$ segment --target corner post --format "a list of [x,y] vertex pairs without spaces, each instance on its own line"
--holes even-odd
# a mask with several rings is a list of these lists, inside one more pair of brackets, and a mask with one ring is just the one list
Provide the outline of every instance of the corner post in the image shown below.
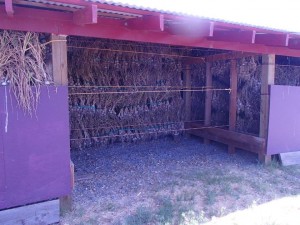
[[190,121],[191,119],[191,85],[191,81],[190,64],[189,66],[188,64],[184,66],[185,71],[184,72],[183,82],[184,86],[184,90],[185,90],[183,94],[184,95],[185,111],[185,121]]
[[[237,102],[237,82],[238,78],[237,69],[237,61],[234,59],[230,61],[231,68],[230,66],[230,90],[231,88],[230,94],[229,113],[229,130],[231,131],[235,131],[236,127],[236,122]],[[230,154],[234,154],[235,152],[235,147],[231,145],[228,146],[228,151]]]
[[[211,68],[211,64],[210,62],[206,62],[206,84],[205,101],[205,109],[204,122],[204,126],[210,126],[211,124],[211,115],[212,97],[212,79]],[[207,144],[211,143],[210,142],[208,139],[204,139],[204,143]]]
[[[269,114],[269,85],[271,85],[275,83],[275,54],[269,54],[267,55],[263,55],[262,58],[262,67],[261,88],[261,96],[260,117],[260,125],[259,136],[263,138],[267,141],[268,130]],[[259,159],[261,162],[268,163],[271,161],[271,156],[267,155],[266,154],[266,146],[264,150],[264,151],[259,154]]]
[[[58,35],[52,34],[51,36],[52,48],[52,59],[53,77],[54,83],[55,85],[68,86],[68,76],[67,55],[67,43],[66,36],[64,35]],[[71,211],[72,207],[72,195],[67,195],[69,196],[64,196],[60,198],[60,209],[62,213],[66,212],[67,211]],[[74,165],[70,160],[71,187],[73,188],[74,184]],[[65,103],[68,104],[68,102]]]

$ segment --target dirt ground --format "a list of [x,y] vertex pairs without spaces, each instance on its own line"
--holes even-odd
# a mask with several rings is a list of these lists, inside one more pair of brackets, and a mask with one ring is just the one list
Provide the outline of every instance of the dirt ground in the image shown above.
[[209,145],[202,144],[199,139],[189,137],[183,138],[176,141],[169,139],[156,140],[137,144],[117,144],[102,148],[71,152],[75,168],[74,208],[71,212],[63,213],[61,224],[66,225],[82,224],[87,225],[99,224],[124,225],[161,224],[168,225],[224,224],[300,224],[300,166],[283,167],[275,163],[267,166],[257,163],[257,155],[242,151],[238,151],[233,155],[229,155],[225,146],[215,144]]

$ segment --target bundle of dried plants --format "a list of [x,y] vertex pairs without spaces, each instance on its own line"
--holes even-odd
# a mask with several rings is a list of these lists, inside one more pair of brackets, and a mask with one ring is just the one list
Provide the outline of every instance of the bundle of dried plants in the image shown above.
[[40,87],[44,84],[48,84],[52,81],[52,77],[45,72],[45,67],[43,57],[45,46],[39,42],[39,35],[35,33],[26,32],[28,33],[21,32],[2,30],[0,33],[0,81],[2,85],[9,85],[10,90],[15,96],[20,107],[23,108],[24,112],[32,115],[36,109],[40,94]]

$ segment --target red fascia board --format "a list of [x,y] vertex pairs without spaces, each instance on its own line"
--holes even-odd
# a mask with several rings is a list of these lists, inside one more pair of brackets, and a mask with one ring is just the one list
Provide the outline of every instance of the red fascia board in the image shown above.
[[187,21],[178,22],[173,24],[169,24],[167,29],[166,30],[169,34],[176,35],[184,35],[192,37],[197,38],[209,37],[213,35],[214,29],[214,23],[209,21],[201,20],[185,20]]
[[288,47],[292,49],[299,49],[300,51],[300,39],[291,39],[290,38]]
[[248,44],[253,44],[255,40],[255,31],[233,31],[221,31],[215,30],[213,34],[213,37],[210,38],[210,40],[217,41],[221,41],[236,42]]
[[289,35],[287,34],[256,34],[255,39],[255,43],[260,44],[272,46],[280,46],[284,47],[288,46],[289,39]]
[[130,29],[137,30],[141,30],[160,31],[164,31],[164,16],[162,15],[145,15],[139,18],[129,19],[125,21],[124,25],[128,27]]
[[125,40],[141,42],[159,43],[163,44],[184,46],[210,48],[237,51],[250,52],[262,54],[274,54],[300,57],[300,51],[295,49],[290,49],[286,47],[269,46],[254,44],[245,44],[234,42],[214,41],[203,38],[191,38],[190,36],[182,35],[171,35],[166,32],[156,32],[144,30],[130,30],[124,26],[124,21],[120,20],[104,18],[98,17],[98,23],[81,26],[74,24],[73,19],[73,14],[71,13],[52,11],[27,8],[15,7],[15,12],[14,17],[11,18],[7,16],[4,6],[0,6],[0,29],[6,29],[50,33],[80,36],[121,40]]

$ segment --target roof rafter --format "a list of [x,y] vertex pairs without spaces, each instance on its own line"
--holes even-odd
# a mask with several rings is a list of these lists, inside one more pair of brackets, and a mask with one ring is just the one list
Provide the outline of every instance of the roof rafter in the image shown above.
[[79,25],[92,24],[96,24],[97,22],[98,16],[97,12],[98,13],[97,5],[92,4],[90,5],[85,6],[85,8],[74,12],[73,15],[73,20],[75,24]]

